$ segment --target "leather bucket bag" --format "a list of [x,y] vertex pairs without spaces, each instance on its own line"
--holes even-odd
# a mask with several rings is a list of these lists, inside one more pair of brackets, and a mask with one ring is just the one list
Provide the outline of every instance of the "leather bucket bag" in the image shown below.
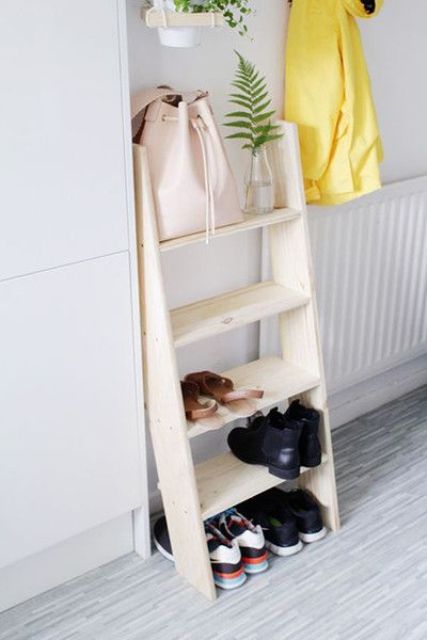
[[243,218],[235,182],[206,92],[181,93],[169,88],[160,88],[140,92],[132,98],[132,122],[135,142],[146,146],[157,212],[158,228],[160,240],[172,239],[206,230],[206,238],[215,233],[215,228],[240,222]]

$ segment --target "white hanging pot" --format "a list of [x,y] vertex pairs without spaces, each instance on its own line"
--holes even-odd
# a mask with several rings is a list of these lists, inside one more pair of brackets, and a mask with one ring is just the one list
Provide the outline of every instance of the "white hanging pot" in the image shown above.
[[165,26],[158,29],[160,43],[164,46],[182,48],[198,47],[201,43],[201,27],[171,27],[167,26],[167,11],[177,12],[176,11],[174,0],[154,0],[153,4],[156,9],[164,12]]

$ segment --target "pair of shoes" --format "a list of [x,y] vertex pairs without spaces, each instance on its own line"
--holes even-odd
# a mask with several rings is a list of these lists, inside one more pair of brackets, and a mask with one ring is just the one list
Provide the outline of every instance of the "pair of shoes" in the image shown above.
[[[265,391],[257,389],[245,389],[235,390],[233,381],[229,379],[208,371],[203,371],[194,373],[188,374],[181,383],[186,415],[188,419],[195,420],[213,415],[218,409],[218,404],[228,404],[236,401],[250,399],[258,399],[263,397]],[[209,405],[200,403],[199,396],[205,396],[213,398],[214,402]]]
[[307,409],[298,401],[294,401],[285,413],[281,414],[277,408],[270,411],[267,416],[259,417],[252,421],[248,428],[236,428],[231,431],[228,437],[228,445],[235,456],[244,462],[250,464],[258,464],[266,466],[271,474],[285,480],[294,480],[300,475],[300,465],[308,467],[318,466],[321,462],[321,448],[318,435],[320,420],[320,413],[313,409]]
[[321,540],[326,536],[327,530],[324,526],[318,504],[310,494],[302,490],[286,492],[276,488],[265,492],[239,505],[238,509],[248,518],[263,528],[266,543],[266,547],[274,554],[280,556],[290,556],[302,550],[303,542],[307,544]]
[[[240,587],[245,583],[248,574],[260,573],[268,569],[268,552],[265,546],[264,534],[260,525],[255,525],[234,509],[231,509],[205,522],[205,532],[214,581],[219,588],[230,590]],[[174,560],[165,516],[161,518],[154,524],[154,542],[156,547],[163,556],[172,561]]]

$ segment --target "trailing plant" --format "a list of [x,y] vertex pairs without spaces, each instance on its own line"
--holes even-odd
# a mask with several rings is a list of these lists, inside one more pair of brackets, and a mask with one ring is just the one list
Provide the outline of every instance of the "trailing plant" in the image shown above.
[[227,25],[231,28],[237,29],[240,35],[246,35],[249,30],[245,22],[246,18],[252,11],[249,5],[250,0],[201,0],[197,1],[189,0],[174,0],[175,7],[178,12],[192,13],[211,12],[215,12],[222,13]]
[[265,77],[260,75],[256,67],[235,50],[238,60],[238,66],[235,78],[232,84],[238,91],[230,94],[230,102],[238,106],[239,110],[226,114],[227,121],[224,125],[238,130],[226,138],[231,139],[238,139],[244,141],[242,149],[250,149],[253,155],[262,147],[268,143],[281,138],[282,134],[277,134],[278,125],[272,124],[271,120],[275,113],[271,108],[271,101]]

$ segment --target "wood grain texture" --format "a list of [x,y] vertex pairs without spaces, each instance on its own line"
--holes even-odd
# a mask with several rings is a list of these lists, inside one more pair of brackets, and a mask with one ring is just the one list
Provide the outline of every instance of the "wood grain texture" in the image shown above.
[[[164,505],[177,568],[199,591],[211,598],[215,596],[202,519],[279,483],[263,469],[244,465],[228,454],[214,458],[194,468],[188,437],[201,434],[211,429],[213,419],[216,428],[298,395],[306,398],[309,404],[323,412],[321,439],[325,455],[323,465],[301,475],[301,484],[312,490],[322,505],[325,522],[334,531],[339,525],[329,420],[327,416],[326,395],[319,340],[297,133],[295,125],[282,122],[283,136],[278,153],[287,169],[282,179],[284,193],[292,210],[284,209],[229,227],[223,234],[234,233],[258,226],[269,226],[274,281],[262,283],[170,312],[167,305],[162,271],[154,200],[151,188],[146,150],[135,145],[136,201],[141,234],[138,243],[141,248],[141,296],[144,301],[142,318],[145,340],[145,372],[150,426]],[[175,348],[273,315],[279,315],[283,357],[259,359],[224,374],[235,383],[235,388],[262,389],[266,395],[259,401],[247,401],[244,413],[233,403],[224,407],[213,417],[187,426],[180,386]],[[195,238],[191,236],[174,242],[173,247],[189,245]]]
[[141,295],[142,307],[141,316],[144,334],[144,374],[146,385],[146,394],[149,410],[149,423],[164,504],[177,571],[209,599],[216,598],[198,495],[191,452],[187,435],[187,425],[185,416],[169,314],[163,286],[153,195],[151,189],[146,151],[138,145],[134,145],[136,208],[139,238],[143,244],[140,254]]
[[[218,228],[210,238],[210,243],[219,238],[221,238],[239,233],[258,229],[283,222],[293,220],[301,215],[300,211],[289,208],[278,208],[271,213],[262,215],[246,214],[245,212],[243,221],[239,223]],[[167,251],[187,246],[188,245],[206,242],[206,232],[201,232],[178,238],[160,242],[160,251]]]
[[221,27],[226,23],[222,13],[205,12],[203,13],[184,13],[169,11],[162,11],[151,8],[149,9],[142,7],[141,15],[147,27],[151,28],[168,27]]
[[281,197],[286,205],[302,210],[301,217],[284,225],[277,225],[269,229],[271,262],[274,281],[310,297],[310,302],[302,308],[280,315],[279,326],[283,358],[288,362],[303,368],[320,378],[320,385],[301,396],[306,404],[319,410],[322,415],[320,434],[323,452],[327,454],[327,463],[301,477],[301,485],[314,493],[322,505],[324,519],[328,527],[336,531],[339,527],[339,515],[335,480],[333,456],[324,369],[319,331],[314,278],[308,228],[297,131],[295,125],[283,122],[282,127],[283,137],[280,143],[281,153],[276,156],[280,159],[280,165],[275,164],[274,172],[277,177],[286,166],[286,173],[282,179],[285,184]]
[[[247,465],[235,457],[230,451],[210,459],[196,466],[196,475],[203,518],[208,518],[260,493],[283,483],[284,481],[270,474],[265,467],[257,465]],[[300,474],[304,474],[309,470],[302,466]],[[323,455],[322,464],[327,464],[327,456]]]
[[[223,376],[232,379],[235,384],[235,388],[260,389],[264,390],[263,398],[251,401],[254,412],[264,410],[291,397],[305,392],[319,385],[319,377],[296,366],[285,362],[281,358],[275,357],[260,359],[222,373]],[[231,405],[221,405],[218,410],[218,415],[222,422],[223,427],[236,420],[236,416]],[[188,427],[189,438],[197,436],[209,430],[209,426],[205,426],[204,421],[189,422]]]
[[260,320],[265,317],[271,316],[298,308],[308,303],[310,297],[272,282],[264,282],[176,309],[171,312],[172,328],[176,347],[184,346],[200,340],[232,330]]

